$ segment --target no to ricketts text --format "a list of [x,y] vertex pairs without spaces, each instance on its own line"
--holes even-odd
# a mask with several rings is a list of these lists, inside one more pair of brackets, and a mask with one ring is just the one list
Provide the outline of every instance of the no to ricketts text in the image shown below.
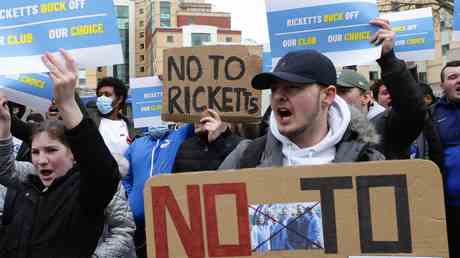
[[[246,83],[244,79],[247,71],[245,62],[242,58],[235,56],[226,57],[219,55],[209,55],[206,59],[201,61],[199,56],[192,56],[168,57],[168,81],[173,81],[168,88],[168,112],[171,114],[186,114],[203,112],[207,107],[214,109],[220,112],[243,112],[249,114],[255,114],[259,112],[259,100],[257,96],[253,96],[253,91],[241,84]],[[203,65],[204,61],[210,65],[210,69],[205,69]],[[228,86],[228,82],[231,82],[231,86]],[[193,83],[194,86],[189,86]]]

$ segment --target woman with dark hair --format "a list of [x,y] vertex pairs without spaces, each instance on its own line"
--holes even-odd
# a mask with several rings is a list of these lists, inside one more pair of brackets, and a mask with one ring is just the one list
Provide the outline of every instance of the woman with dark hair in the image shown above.
[[74,92],[78,77],[78,71],[72,57],[61,49],[64,63],[59,62],[55,56],[47,53],[42,58],[49,71],[54,84],[54,95],[62,120],[43,123],[34,129],[32,135],[32,164],[24,162],[15,162],[12,153],[11,118],[7,105],[7,99],[0,94],[0,184],[5,185],[7,189],[2,222],[3,228],[0,244],[0,257],[25,257],[29,258],[48,257],[91,257],[101,235],[104,224],[104,210],[117,190],[119,179],[118,165],[105,145],[97,129],[91,120],[84,117],[75,100]]

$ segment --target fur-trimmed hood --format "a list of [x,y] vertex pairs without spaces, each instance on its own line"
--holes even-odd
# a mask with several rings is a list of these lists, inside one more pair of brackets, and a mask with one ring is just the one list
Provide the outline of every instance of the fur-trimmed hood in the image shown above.
[[380,143],[380,136],[377,132],[374,126],[368,119],[365,114],[354,106],[349,105],[351,116],[351,120],[349,125],[349,129],[352,133],[351,137],[358,141],[375,145]]

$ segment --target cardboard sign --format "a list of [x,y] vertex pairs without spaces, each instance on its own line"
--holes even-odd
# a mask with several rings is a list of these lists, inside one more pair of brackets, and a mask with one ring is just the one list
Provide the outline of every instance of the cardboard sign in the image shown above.
[[382,14],[381,17],[389,20],[393,31],[396,32],[395,52],[398,57],[406,61],[422,61],[433,60],[435,57],[435,42],[432,9],[428,8],[417,9],[399,12]]
[[231,122],[247,122],[256,121],[260,118],[261,106],[261,92],[251,87],[251,81],[254,75],[262,71],[262,47],[234,46],[202,46],[204,47],[180,48],[168,49],[164,51],[164,84],[162,117],[163,121],[186,122],[192,122],[200,119],[200,114],[208,108],[216,110],[223,120]]
[[163,95],[163,85],[157,76],[153,77],[131,78],[130,81],[130,87],[132,99],[132,106],[133,120],[135,128],[152,127],[158,126],[162,124],[161,117],[161,111]]
[[65,49],[73,55],[81,68],[86,68],[123,63],[123,59],[113,0],[65,0],[60,1],[44,0],[9,0],[0,2],[0,63],[9,65],[0,65],[0,74],[11,74],[45,72],[47,71],[46,67],[42,64],[41,57],[45,52],[56,52],[61,48]]
[[24,105],[44,114],[48,111],[48,109],[52,102],[53,94],[53,83],[47,74],[23,74],[17,75],[0,76],[0,91],[6,95],[10,101]]
[[381,56],[381,47],[375,47],[368,41],[379,28],[368,24],[371,19],[378,17],[378,9],[376,0],[352,0],[348,1],[336,0],[266,0],[266,6],[271,50],[274,58],[279,58],[291,51],[306,49],[315,49],[329,57],[337,66],[370,64]]
[[298,167],[266,168],[173,175],[150,178],[144,189],[148,256],[157,258],[180,257],[331,257],[367,256],[448,257],[448,251],[442,181],[440,171],[431,161],[406,161],[408,160]]

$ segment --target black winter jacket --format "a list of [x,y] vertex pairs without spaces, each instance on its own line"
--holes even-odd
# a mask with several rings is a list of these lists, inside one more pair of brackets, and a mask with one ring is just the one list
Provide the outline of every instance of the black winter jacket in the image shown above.
[[211,144],[197,136],[195,136],[185,141],[181,146],[176,156],[173,173],[178,173],[194,171],[199,171],[216,170],[224,159],[231,153],[243,138],[234,134],[228,129],[215,140]]
[[381,137],[380,143],[374,146],[378,151],[384,154],[387,160],[402,159],[408,159],[410,155],[410,147],[420,134],[424,126],[426,111],[423,95],[419,89],[417,83],[408,70],[404,62],[396,57],[393,51],[391,51],[377,61],[382,70],[382,78],[392,98],[392,107],[386,111],[374,117],[371,121],[375,126],[377,132]]
[[[15,163],[12,157],[12,143],[11,139],[0,141],[0,183],[8,187],[3,220],[4,232],[1,237],[0,248],[0,257],[9,258],[70,258],[91,257],[96,247],[104,225],[104,210],[117,190],[119,179],[118,165],[105,145],[97,129],[92,121],[85,118],[79,125],[71,130],[66,131],[66,136],[70,143],[71,149],[77,165],[64,176],[57,179],[46,189],[37,176],[25,171],[26,167],[23,163]],[[30,165],[27,169],[33,169]]]

